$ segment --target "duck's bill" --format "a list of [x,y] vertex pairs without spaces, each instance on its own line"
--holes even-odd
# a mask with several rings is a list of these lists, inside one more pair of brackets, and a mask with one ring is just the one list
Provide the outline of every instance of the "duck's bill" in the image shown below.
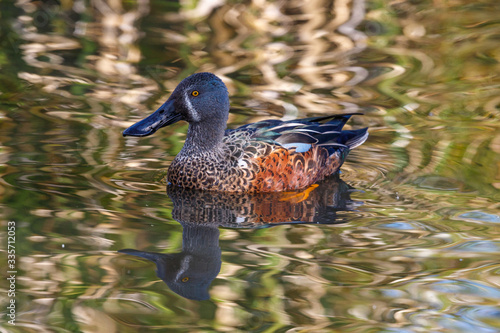
[[139,136],[137,137],[147,136],[152,134],[162,127],[172,124],[182,119],[180,114],[175,111],[174,100],[169,99],[157,110],[152,114],[146,118],[134,124],[128,128],[123,132],[123,136]]

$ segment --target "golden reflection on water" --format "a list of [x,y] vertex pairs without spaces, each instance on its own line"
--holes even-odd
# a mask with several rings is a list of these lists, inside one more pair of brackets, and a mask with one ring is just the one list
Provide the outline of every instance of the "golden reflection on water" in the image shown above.
[[[38,16],[63,16],[69,8],[42,6],[37,9],[34,3],[18,3],[27,15],[19,17],[18,30],[25,43],[21,47],[24,61],[34,67],[44,69],[45,75],[25,72],[18,73],[20,78],[43,86],[45,91],[70,96],[66,90],[68,86],[78,84],[90,87],[87,96],[99,100],[111,100],[137,107],[160,88],[152,80],[160,81],[170,92],[187,72],[181,70],[184,63],[188,70],[211,71],[223,78],[234,94],[243,87],[237,87],[228,75],[237,73],[258,78],[258,82],[252,81],[249,105],[272,112],[270,104],[279,109],[292,112],[291,116],[296,116],[298,106],[309,112],[330,112],[337,110],[358,108],[346,93],[367,77],[367,70],[350,64],[349,56],[366,48],[366,35],[353,29],[363,19],[365,10],[364,2],[357,0],[350,4],[341,1],[309,4],[299,1],[275,2],[254,1],[248,4],[233,5],[216,2],[212,3],[200,2],[196,8],[188,10],[182,6],[178,12],[171,12],[163,16],[155,15],[154,22],[162,23],[151,27],[146,24],[146,17],[150,12],[147,2],[139,2],[128,10],[119,2],[106,3],[98,1],[87,7],[71,6],[81,15],[90,15],[94,21],[70,21],[65,23],[74,27],[74,32],[66,31],[66,36],[42,33],[36,29]],[[172,62],[174,66],[148,65],[144,67],[146,76],[140,75],[137,66],[144,56],[137,44],[145,34],[139,31],[139,22],[143,23],[151,37],[158,37],[164,48],[160,63]],[[64,51],[79,51],[85,57],[74,67],[65,64]],[[330,91],[334,88],[337,101],[317,95],[314,90]],[[83,38],[97,50],[93,54],[89,52],[75,37]],[[288,93],[293,93],[289,102],[276,98]],[[62,70],[68,77],[49,75]],[[192,26],[181,34],[184,22]],[[129,89],[132,82],[138,88]]]
[[[96,1],[15,2],[16,11],[1,11],[6,38],[0,53],[2,100],[0,142],[2,219],[19,222],[19,324],[27,329],[35,323],[44,330],[127,332],[142,330],[294,331],[302,329],[316,332],[385,330],[396,332],[424,332],[431,330],[462,332],[495,330],[500,327],[498,282],[500,157],[497,20],[497,2],[387,1],[201,1],[195,3]],[[168,291],[147,263],[116,254],[117,249],[130,248],[172,254],[182,248],[182,226],[174,220],[175,202],[168,202],[162,180],[167,167],[182,145],[187,126],[180,124],[148,139],[122,138],[121,130],[155,109],[184,77],[196,71],[212,71],[224,79],[232,95],[231,127],[269,117],[294,117],[322,113],[364,111],[367,115],[355,118],[355,126],[371,126],[370,141],[351,153],[340,177],[359,191],[350,192],[356,210],[329,215],[318,209],[319,200],[313,196],[296,210],[332,222],[340,215],[345,223],[332,225],[292,224],[254,230],[225,225],[218,238],[222,265],[210,288],[211,300],[195,303]],[[241,215],[246,206],[225,200],[230,210]],[[261,217],[258,226],[275,222]]]
[[[122,248],[119,252],[145,258],[154,262],[157,267],[157,275],[176,293],[188,299],[197,300],[208,300],[210,283],[217,277],[221,267],[221,250],[219,246],[219,227],[234,228],[258,228],[282,225],[289,223],[298,224],[312,223],[325,224],[346,223],[336,212],[351,209],[356,205],[348,196],[352,189],[337,177],[332,177],[301,192],[265,193],[250,194],[242,193],[216,193],[180,188],[169,185],[166,189],[173,204],[172,217],[182,225],[182,253],[166,254]],[[251,249],[257,250],[258,246]]]

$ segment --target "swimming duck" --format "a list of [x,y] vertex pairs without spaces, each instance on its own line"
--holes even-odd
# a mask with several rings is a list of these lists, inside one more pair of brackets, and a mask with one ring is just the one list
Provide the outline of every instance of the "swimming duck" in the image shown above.
[[286,121],[276,120],[266,120],[242,126],[235,129],[226,129],[229,111],[229,96],[227,88],[220,78],[211,73],[204,72],[191,75],[182,81],[163,105],[151,115],[129,127],[123,132],[123,136],[149,136],[162,127],[184,120],[189,123],[186,140],[183,147],[170,166],[167,176],[167,182],[177,186],[204,190],[238,192],[269,192],[298,190],[303,189],[338,171],[350,150],[362,144],[368,137],[367,128],[355,130],[341,131],[348,119],[356,113],[309,118]]

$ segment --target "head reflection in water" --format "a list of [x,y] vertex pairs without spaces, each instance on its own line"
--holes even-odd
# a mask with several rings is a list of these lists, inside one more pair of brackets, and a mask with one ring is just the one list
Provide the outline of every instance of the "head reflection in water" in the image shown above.
[[337,215],[338,211],[352,210],[355,203],[350,200],[349,193],[353,190],[336,175],[303,191],[297,192],[245,194],[241,193],[207,192],[171,186],[167,187],[167,192],[173,203],[172,217],[183,226],[183,244],[181,253],[164,254],[127,249],[120,250],[120,252],[148,259],[156,264],[158,277],[162,279],[172,291],[188,299],[195,300],[206,300],[210,298],[208,288],[221,270],[221,250],[219,246],[219,226],[230,228],[260,228],[283,224],[298,223],[332,224],[346,222],[345,218],[340,220]]
[[120,250],[119,252],[137,256],[153,261],[157,267],[157,276],[165,282],[172,291],[188,299],[195,300],[204,300],[209,299],[208,289],[211,283],[219,273],[221,266],[221,251],[219,245],[219,231],[216,225],[207,225],[183,224],[183,245],[181,253],[164,254],[140,251],[129,249]]

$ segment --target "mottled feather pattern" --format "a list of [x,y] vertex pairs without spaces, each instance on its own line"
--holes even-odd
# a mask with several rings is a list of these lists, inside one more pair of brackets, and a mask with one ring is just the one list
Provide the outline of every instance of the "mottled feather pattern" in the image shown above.
[[206,190],[236,192],[271,192],[302,189],[338,171],[350,149],[360,146],[368,137],[367,129],[351,130],[343,130],[344,125],[351,116],[358,113],[334,115],[286,121],[276,120],[266,120],[226,130],[230,106],[227,88],[220,78],[211,73],[195,73],[186,78],[179,84],[165,103],[152,114],[124,130],[123,136],[149,136],[159,129],[181,120],[187,121],[189,125],[185,144],[170,166],[167,178],[171,184],[182,187]]
[[174,186],[167,186],[167,192],[173,202],[174,208],[172,214],[180,223],[213,224],[233,228],[254,228],[276,223],[311,222],[320,222],[327,214],[332,222],[331,217],[338,210],[349,210],[353,208],[349,195],[351,191],[348,185],[338,178],[338,174],[326,179],[319,184],[308,187],[304,191],[282,192],[262,192],[244,193],[219,191],[215,192],[202,191],[184,187]]
[[335,154],[328,156],[327,149],[318,146],[314,146],[304,153],[297,153],[292,150],[282,148],[276,149],[269,155],[256,158],[260,167],[260,172],[256,175],[256,179],[252,184],[255,188],[255,190],[264,192],[275,191],[295,190],[304,188],[322,179],[326,176],[333,174],[340,167],[339,155]]
[[[261,122],[226,131],[220,150],[216,152],[207,152],[193,156],[178,156],[171,165],[169,170],[168,181],[177,186],[208,190],[219,190],[233,192],[270,192],[302,189],[338,171],[350,149],[343,143],[330,142],[332,144],[316,145],[310,139],[320,141],[316,137],[328,135],[318,131],[323,124],[313,122],[317,118],[310,118],[305,120],[284,122],[277,120]],[[298,132],[302,127],[310,131],[316,127],[316,131],[309,132],[305,138],[311,146],[306,152],[298,152],[293,148],[284,148],[278,141],[283,135]],[[337,122],[328,126],[331,131],[333,125],[341,128],[350,115],[343,115],[339,125],[339,119],[333,116],[327,117]],[[359,130],[353,134],[358,137],[365,134],[367,130]],[[333,135],[339,136],[340,131],[334,131]],[[279,133],[279,129],[284,130],[284,134]]]

